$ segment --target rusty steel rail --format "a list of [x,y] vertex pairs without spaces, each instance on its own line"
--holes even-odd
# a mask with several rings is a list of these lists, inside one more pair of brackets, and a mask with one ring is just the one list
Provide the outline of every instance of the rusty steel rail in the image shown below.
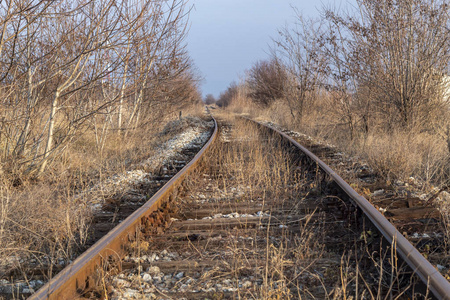
[[362,211],[388,242],[391,245],[396,248],[397,253],[408,265],[411,269],[420,279],[424,285],[429,289],[436,299],[450,299],[450,283],[433,266],[380,212],[365,198],[359,194],[333,170],[309,150],[281,131],[250,119],[246,118],[246,120],[254,122],[268,129],[276,132],[288,140],[293,145],[298,148],[304,153],[324,171],[329,175],[332,179]]
[[197,164],[202,156],[210,147],[217,137],[218,128],[216,120],[213,117],[214,125],[214,130],[209,140],[190,162],[173,177],[153,196],[141,207],[133,213],[81,255],[28,299],[73,299],[78,297],[80,292],[91,288],[94,283],[93,275],[97,269],[102,267],[104,263],[111,259],[121,259],[125,254],[125,247],[130,241],[135,239],[136,234],[140,229],[141,224],[145,223],[152,213],[158,210],[165,200],[169,198],[176,187]]

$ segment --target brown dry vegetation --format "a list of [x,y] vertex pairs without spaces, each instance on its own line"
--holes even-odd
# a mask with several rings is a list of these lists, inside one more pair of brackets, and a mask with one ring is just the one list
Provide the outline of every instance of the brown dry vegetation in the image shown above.
[[200,111],[200,94],[198,90],[198,76],[185,49],[186,26],[188,10],[184,0],[164,1],[7,1],[1,5],[0,12],[0,113],[0,278],[9,269],[21,266],[24,258],[35,258],[40,263],[55,263],[57,258],[63,258],[67,263],[88,238],[87,233],[92,212],[90,207],[78,196],[101,180],[130,169],[135,164],[148,157],[158,144],[169,138],[173,133],[158,135],[165,123],[190,113]]
[[[328,8],[323,9],[322,20],[308,20],[299,14],[297,22],[281,30],[270,59],[270,64],[281,66],[288,75],[284,78],[283,95],[270,100],[257,98],[255,80],[277,76],[280,72],[275,69],[262,68],[257,64],[247,73],[247,79],[232,87],[232,96],[226,109],[231,112],[247,114],[252,118],[276,123],[286,128],[303,133],[322,143],[335,145],[338,150],[366,163],[394,190],[400,184],[410,185],[410,192],[425,195],[424,199],[437,197],[434,203],[441,213],[444,253],[449,253],[450,212],[449,208],[450,196],[448,189],[450,182],[450,140],[449,129],[450,111],[448,75],[449,69],[449,1],[419,0],[377,1],[360,0],[355,11],[342,12]],[[345,258],[340,265],[345,269]],[[355,278],[354,274],[346,278]],[[272,81],[265,86],[272,86]]]
[[[414,0],[378,1],[360,0],[354,10],[341,11],[328,7],[323,9],[321,18],[316,20],[306,18],[297,11],[297,21],[280,30],[280,35],[274,38],[276,45],[273,49],[269,64],[277,68],[264,68],[258,63],[249,71],[246,80],[233,87],[233,99],[227,101],[229,110],[239,113],[248,113],[253,117],[268,120],[334,145],[351,155],[355,155],[369,162],[372,168],[389,183],[394,183],[398,180],[419,182],[419,189],[428,192],[448,189],[450,180],[450,112],[448,75],[450,62],[449,9],[448,0]],[[257,99],[258,92],[265,92],[254,82],[277,76],[283,81],[283,95],[276,98]],[[273,81],[266,81],[265,88],[273,86]],[[285,69],[281,73],[278,68]]]
[[[325,94],[323,99],[316,99],[315,103],[305,109],[305,114],[301,124],[295,121],[286,102],[282,99],[275,101],[268,107],[261,107],[254,104],[246,97],[236,97],[228,109],[232,112],[243,114],[262,121],[270,121],[292,130],[307,134],[319,142],[336,146],[339,151],[343,151],[359,160],[369,164],[374,171],[390,185],[395,189],[395,184],[397,180],[410,184],[411,191],[420,194],[426,194],[427,199],[437,195],[437,199],[434,203],[441,213],[444,248],[449,254],[450,228],[450,200],[448,189],[450,174],[450,154],[446,140],[437,132],[412,129],[397,128],[392,131],[384,131],[381,124],[378,130],[371,130],[367,135],[359,131],[351,140],[346,124],[339,123],[330,117],[337,113],[330,107]],[[240,86],[241,95],[245,95],[246,86]]]
[[318,140],[327,142],[352,155],[356,155],[370,163],[371,167],[388,181],[393,182],[397,180],[408,181],[409,177],[413,177],[425,183],[424,188],[428,189],[433,186],[443,187],[448,184],[450,171],[449,166],[450,153],[446,142],[440,135],[433,131],[413,130],[404,130],[400,128],[387,132],[378,127],[367,134],[360,132],[352,139],[345,124],[339,122],[335,119],[338,115],[330,106],[324,94],[324,98],[316,99],[314,105],[305,109],[306,113],[301,125],[292,117],[288,105],[281,99],[274,102],[268,107],[260,107],[250,102],[248,98],[236,97],[234,103],[228,108],[233,112],[246,114],[257,119],[271,121],[284,127],[310,135]]

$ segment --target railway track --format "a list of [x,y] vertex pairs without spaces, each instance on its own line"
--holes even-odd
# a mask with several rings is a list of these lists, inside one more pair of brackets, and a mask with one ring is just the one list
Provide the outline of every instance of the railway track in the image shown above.
[[447,280],[370,204],[319,159],[292,139],[281,133],[246,121],[221,121],[220,137],[216,128],[210,140],[199,154],[149,200],[30,298],[34,299],[107,298],[115,299],[138,298],[174,299],[235,298],[343,298],[351,296],[365,298],[399,297],[449,299],[450,286]]
[[[357,193],[357,192],[317,156],[291,138],[291,142],[299,148],[331,178],[345,194],[344,198],[348,198],[358,209],[363,215],[363,221],[368,221],[369,227],[373,227],[396,252],[398,256],[395,260],[401,261],[405,265],[405,269],[421,279],[417,285],[418,295],[440,299],[450,299],[450,284],[440,273],[437,267],[433,266],[419,251],[430,253],[440,252],[441,254],[435,256],[435,260],[448,265],[448,245],[443,242],[443,226],[440,220],[440,214],[436,208],[428,206],[428,201],[410,196],[406,193],[400,193],[391,186],[383,185],[381,190],[377,180],[371,181],[361,180],[367,184],[359,186],[361,190],[376,187],[380,193],[374,193],[370,195],[371,203]],[[311,147],[324,158],[330,161],[330,147],[317,146]],[[373,174],[363,172],[357,175],[361,178],[377,177]],[[277,129],[271,128],[287,138],[290,138],[287,134]],[[309,143],[303,138],[303,142]],[[373,207],[372,202],[377,208]]]
[[[444,269],[448,280],[450,276],[450,261],[447,237],[445,235],[447,224],[441,220],[442,215],[432,203],[442,190],[435,191],[428,194],[413,191],[410,185],[417,184],[414,178],[410,178],[410,183],[400,182],[388,184],[385,179],[379,176],[366,165],[344,157],[341,153],[332,147],[314,142],[307,136],[291,131],[278,128],[282,132],[312,151],[318,157],[334,170],[336,170],[361,193],[381,212],[386,219],[390,222],[438,269]],[[272,124],[266,124],[270,127],[277,127]]]
[[[131,170],[117,174],[75,195],[70,201],[74,201],[83,208],[86,207],[93,212],[92,217],[85,221],[90,224],[86,242],[79,249],[75,249],[69,257],[52,256],[43,254],[34,256],[33,259],[22,258],[19,264],[13,263],[0,271],[0,299],[20,299],[28,297],[62,270],[67,271],[64,267],[84,251],[97,242],[137,210],[143,206],[150,197],[161,189],[168,181],[191,161],[209,139],[214,127],[214,121],[208,122],[199,118],[187,117],[180,120],[169,122],[161,133],[164,142],[160,144],[156,150],[148,152],[149,157],[137,164],[130,166]],[[150,216],[155,219],[154,223],[162,223],[163,213]]]

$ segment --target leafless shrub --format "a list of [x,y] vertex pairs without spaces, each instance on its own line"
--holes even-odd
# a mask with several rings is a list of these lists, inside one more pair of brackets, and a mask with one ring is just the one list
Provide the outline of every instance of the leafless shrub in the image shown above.
[[0,83],[2,99],[2,109],[0,121],[0,142],[3,148],[3,160],[13,160],[29,174],[42,174],[50,163],[54,162],[81,133],[93,125],[100,148],[112,129],[131,130],[147,122],[149,113],[157,106],[171,104],[176,108],[200,100],[197,88],[198,78],[184,49],[183,40],[185,33],[186,10],[184,0],[163,1],[125,2],[106,0],[100,1],[8,1],[0,8],[1,24],[4,33],[0,37],[0,51],[2,55]]
[[208,94],[206,95],[204,100],[205,104],[210,105],[216,103],[216,101],[215,97],[211,94]]
[[236,97],[238,94],[238,85],[234,82],[230,84],[226,91],[225,91],[221,93],[217,102],[217,105],[221,107],[225,107],[229,106],[232,102],[234,97]]
[[275,39],[276,46],[272,51],[272,55],[275,57],[278,64],[282,64],[286,71],[284,87],[285,98],[291,110],[291,114],[296,120],[300,124],[305,113],[309,113],[309,108],[317,97],[321,87],[325,84],[324,75],[327,70],[326,67],[327,60],[320,49],[323,45],[323,21],[304,18],[298,10],[294,8],[298,20],[293,25],[287,25],[283,28],[279,30],[279,37]]
[[247,84],[249,89],[249,95],[252,100],[257,103],[264,106],[270,105],[275,100],[283,97],[285,86],[287,79],[287,74],[283,66],[276,60],[273,59],[269,61],[260,61],[254,64],[252,68],[248,72]]

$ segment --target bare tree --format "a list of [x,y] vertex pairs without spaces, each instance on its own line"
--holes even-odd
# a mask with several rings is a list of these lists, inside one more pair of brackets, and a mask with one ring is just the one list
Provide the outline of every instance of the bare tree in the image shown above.
[[248,72],[247,82],[249,89],[249,95],[253,100],[254,102],[265,106],[269,105],[277,99],[280,99],[284,97],[284,90],[287,79],[287,75],[283,66],[275,59],[271,59],[270,61],[260,61],[254,64],[252,68]]
[[231,103],[236,96],[238,95],[239,91],[239,86],[234,82],[233,82],[228,86],[227,90],[221,93],[217,102],[216,102],[219,107],[226,107],[231,104]]
[[144,93],[146,88],[150,84],[152,79],[151,74],[155,74],[154,69],[159,64],[161,66],[163,61],[167,62],[179,55],[183,53],[181,45],[185,35],[186,29],[184,21],[186,16],[184,1],[177,0],[173,0],[168,2],[152,2],[151,10],[153,18],[148,21],[141,29],[140,35],[147,37],[141,40],[145,41],[140,46],[133,62],[138,69],[134,80],[135,86],[134,104],[133,109],[127,123],[127,127],[131,127],[132,123],[136,126],[139,124],[140,112],[144,98]]
[[323,76],[326,66],[326,58],[321,50],[323,43],[323,23],[321,20],[305,19],[298,10],[294,8],[297,16],[296,22],[291,26],[287,25],[279,31],[279,37],[275,39],[276,47],[272,50],[273,56],[279,61],[283,63],[287,72],[284,89],[288,103],[291,109],[291,114],[301,123],[305,108],[308,104],[312,102],[323,84]]
[[204,99],[204,103],[208,105],[210,105],[216,103],[216,101],[215,97],[211,94],[207,94]]
[[[166,102],[175,103],[172,97],[178,97],[180,102],[199,99],[197,79],[183,45],[188,11],[184,0],[158,1],[76,0],[24,1],[5,1],[0,3],[0,25],[1,29],[0,44],[0,82],[1,104],[4,109],[0,113],[0,138],[4,147],[3,155],[24,166],[32,173],[43,173],[48,164],[64,151],[69,143],[83,130],[92,125],[100,150],[110,130],[114,127],[113,117],[117,114],[117,129],[135,128],[140,124],[141,110],[145,103],[147,113],[155,101],[162,101],[158,94],[164,93]],[[160,88],[166,91],[155,91]]]
[[[44,152],[39,163],[39,173],[44,171],[51,153],[60,147],[54,144],[55,131],[57,122],[57,113],[67,107],[73,113],[68,121],[63,139],[58,144],[62,145],[62,141],[70,137],[69,132],[74,129],[74,123],[85,116],[80,115],[78,107],[72,107],[72,99],[77,91],[83,91],[90,88],[94,83],[106,74],[108,70],[101,62],[99,55],[104,47],[110,47],[111,42],[118,33],[118,23],[116,8],[114,0],[106,0],[101,2],[93,1],[86,3],[82,1],[73,3],[69,6],[61,5],[53,7],[49,13],[53,13],[56,17],[49,19],[46,27],[54,29],[47,36],[54,47],[52,66],[49,73],[56,78],[48,121],[48,129]],[[84,97],[79,100],[83,101]]]
[[381,1],[359,0],[358,5],[358,14],[346,16],[342,16],[330,10],[326,11],[327,19],[339,30],[344,41],[342,51],[347,52],[347,68],[359,87],[366,87],[372,96],[372,101],[379,110],[387,114],[394,112],[398,115],[397,122],[406,127],[423,126],[428,120],[431,111],[440,101],[442,77],[447,71],[449,59],[449,7],[446,0],[413,0]]
[[[43,53],[32,40],[39,39],[38,30],[46,10],[56,1],[2,1],[0,12],[1,27],[0,44],[0,88],[3,100],[3,104],[6,109],[5,114],[2,119],[4,123],[2,127],[8,132],[4,137],[5,151],[4,152],[5,156],[9,154],[11,148],[15,156],[21,156],[24,151],[26,141],[29,135],[31,119],[36,102],[35,92],[38,85],[34,79],[36,73],[35,62],[42,58]],[[13,139],[18,136],[17,141]],[[11,101],[13,97],[16,101]],[[22,105],[24,100],[26,105]]]

